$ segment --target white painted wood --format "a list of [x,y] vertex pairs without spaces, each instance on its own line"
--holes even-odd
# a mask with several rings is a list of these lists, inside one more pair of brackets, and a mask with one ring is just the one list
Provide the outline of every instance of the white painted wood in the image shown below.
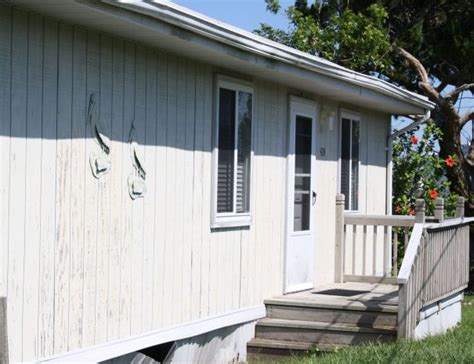
[[[85,218],[85,237],[84,260],[84,286],[83,305],[84,309],[83,313],[82,346],[94,345],[95,341],[96,303],[97,282],[96,269],[97,269],[98,225],[98,211],[97,207],[98,195],[98,182],[92,175],[90,169],[87,169],[85,180],[85,205],[88,206]],[[87,91],[86,95],[88,103],[92,94],[99,98],[100,52],[100,37],[95,33],[87,32]],[[93,139],[91,134],[90,125],[87,125],[86,132],[87,137],[86,142],[86,156],[89,157],[89,155],[97,150],[97,145]]]
[[343,281],[344,270],[345,240],[344,228],[345,220],[344,212],[345,200],[345,196],[341,194],[336,196],[336,228],[335,243],[336,247],[335,256],[335,283],[342,283]]
[[[469,241],[468,234],[469,228],[462,218],[456,218],[449,222],[428,225],[429,229],[423,228],[423,222],[416,224],[406,252],[398,278],[400,289],[398,320],[399,324],[398,333],[398,338],[412,338],[416,336],[416,328],[420,319],[420,311],[430,305],[438,303],[442,300],[454,294],[461,292],[467,287],[469,271],[468,257]],[[417,205],[418,218],[424,210],[424,204],[422,200]],[[424,230],[421,234],[416,228]],[[458,268],[453,270],[454,266]]]
[[38,278],[41,283],[41,288],[39,294],[39,313],[38,317],[39,329],[38,335],[39,347],[38,356],[45,356],[54,354],[54,281],[54,262],[56,217],[55,210],[56,176],[57,98],[58,26],[57,22],[49,21],[44,24],[43,94],[42,107],[42,128],[41,153],[42,157],[41,166],[41,221],[40,244],[40,269]]
[[[131,321],[132,317],[131,313],[132,295],[132,271],[133,223],[132,206],[135,201],[131,201],[128,195],[123,189],[123,185],[130,173],[130,155],[128,150],[128,146],[122,146],[123,150],[122,157],[122,189],[121,198],[124,206],[123,210],[122,221],[124,228],[121,250],[121,261],[120,268],[121,272],[119,328],[119,338],[125,338],[131,335]],[[136,80],[135,65],[136,58],[134,44],[125,41],[124,48],[124,88],[123,111],[124,115],[123,128],[123,133],[124,139],[128,137],[133,120],[135,120],[135,78]]]
[[154,221],[156,208],[155,203],[155,195],[157,191],[156,184],[156,134],[157,136],[156,122],[157,106],[156,108],[157,92],[157,60],[155,51],[148,50],[146,56],[146,119],[144,145],[145,152],[144,159],[146,174],[147,193],[144,199],[144,236],[143,259],[143,300],[142,331],[151,331],[153,326],[153,296],[154,274],[153,276],[155,254],[154,250],[155,246],[154,242],[155,240],[156,228],[153,223],[146,223]]
[[203,303],[207,301],[207,290],[205,300],[202,294],[202,277],[208,270],[208,265],[203,264],[203,260],[207,261],[209,251],[204,249],[204,239],[208,236],[207,231],[203,226],[203,196],[203,179],[204,137],[204,69],[202,64],[196,64],[195,69],[195,108],[194,131],[193,175],[192,219],[193,223],[192,229],[191,264],[191,316],[193,320],[201,317],[201,310]]
[[203,124],[204,128],[203,145],[203,172],[202,181],[203,185],[202,196],[202,215],[203,249],[202,272],[201,295],[202,301],[201,306],[201,317],[211,316],[214,311],[215,303],[215,298],[219,293],[211,290],[217,276],[212,276],[211,266],[214,261],[212,246],[214,234],[211,234],[211,230],[209,224],[210,211],[211,207],[208,201],[211,201],[211,162],[212,140],[212,133],[208,132],[212,129],[213,101],[213,77],[212,68],[206,64],[203,69],[204,76],[203,83],[204,87],[202,96],[203,100],[204,112]]
[[173,296],[175,299],[172,306],[172,320],[173,324],[177,324],[181,322],[181,318],[183,301],[183,263],[184,259],[183,254],[185,254],[183,247],[184,243],[183,237],[184,227],[184,193],[183,195],[184,185],[189,182],[184,180],[185,169],[186,126],[186,59],[179,57],[177,63],[176,113],[175,163],[175,173],[173,182],[175,190],[174,215],[173,221],[174,225],[173,246],[174,250],[173,263]]
[[[132,205],[132,219],[133,223],[132,232],[133,240],[132,251],[132,256],[131,307],[131,335],[142,333],[143,301],[144,288],[143,265],[144,243],[144,199],[135,199]],[[135,51],[135,110],[134,121],[137,131],[135,135],[141,155],[143,155],[145,137],[146,113],[146,49],[142,46],[137,45]]]
[[423,231],[423,224],[415,224],[409,241],[407,250],[406,250],[400,270],[398,276],[398,283],[403,284],[407,282],[411,272],[415,259],[420,241]]
[[[97,260],[96,274],[96,297],[95,342],[102,342],[107,340],[107,319],[109,282],[110,278],[109,274],[110,246],[111,242],[110,229],[111,209],[110,211],[111,191],[112,185],[110,175],[106,175],[105,177],[98,180],[98,198],[97,202],[98,220],[96,262]],[[100,61],[99,68],[100,72],[99,81],[98,115],[103,134],[110,138],[112,130],[112,62],[113,51],[111,38],[102,34],[100,37]]]
[[201,363],[215,364],[237,362],[246,360],[247,344],[255,335],[255,321],[240,325],[236,325],[219,329],[215,331],[192,338],[177,341],[174,347],[165,359],[166,362]]
[[383,215],[361,215],[357,214],[345,213],[344,218],[344,222],[349,225],[368,225],[389,226],[393,226],[410,227],[414,225],[415,221],[415,216],[399,216],[395,215],[391,216]]
[[183,264],[182,287],[183,297],[182,302],[181,322],[186,322],[192,320],[192,306],[195,304],[192,299],[193,295],[193,278],[192,274],[193,252],[192,248],[194,239],[199,239],[199,237],[193,237],[193,208],[191,205],[194,201],[194,170],[195,116],[196,85],[195,62],[186,60],[186,90],[184,94],[185,104],[185,118],[184,127],[185,131],[184,160],[184,181],[182,211],[184,224],[183,229]]
[[86,125],[87,112],[85,106],[88,102],[85,73],[87,65],[87,34],[85,30],[78,28],[74,28],[73,39],[74,43],[73,48],[72,103],[72,112],[71,147],[72,151],[71,158],[71,187],[74,191],[71,195],[71,244],[69,310],[69,324],[68,349],[82,346],[82,339],[83,323],[82,318],[84,309],[83,305],[85,234],[86,207],[84,205],[88,167],[85,162],[88,158],[86,154],[86,143],[85,139],[88,133]]
[[[24,290],[23,292],[25,247],[25,222],[24,218],[26,202],[25,190],[26,184],[26,143],[27,121],[27,110],[25,106],[27,102],[27,90],[28,18],[27,14],[14,10],[12,16],[12,56],[16,61],[12,62],[11,77],[11,134],[16,140],[11,143],[10,152],[10,201],[9,205],[10,225],[8,242],[9,246],[8,281],[7,295],[9,302],[7,308],[8,326],[12,328],[16,327],[21,328],[22,324]],[[10,331],[9,337],[10,361],[14,362],[23,361],[23,346],[22,329]]]
[[112,168],[110,172],[111,188],[111,202],[110,206],[111,216],[110,239],[109,283],[107,309],[107,340],[114,340],[120,337],[120,297],[122,282],[122,274],[124,273],[121,268],[123,240],[127,224],[122,220],[125,209],[125,200],[122,196],[124,189],[124,180],[121,176],[128,175],[130,168],[130,162],[128,145],[123,142],[127,137],[127,132],[124,125],[124,91],[125,69],[124,41],[114,39],[112,47],[112,99],[111,110],[112,124],[110,137],[112,145],[111,162]]
[[166,207],[164,242],[165,246],[164,250],[165,262],[164,274],[163,309],[163,325],[167,326],[172,323],[173,303],[172,299],[174,272],[175,267],[174,262],[174,246],[173,242],[174,236],[175,200],[175,188],[176,168],[175,157],[176,153],[175,146],[176,141],[177,107],[177,59],[173,56],[167,56],[167,77],[168,75],[167,84],[167,119],[166,138],[167,142],[166,157],[166,192],[165,209]]
[[0,242],[0,296],[6,296],[7,292],[8,266],[8,262],[9,210],[9,183],[10,161],[10,129],[11,121],[10,117],[11,111],[10,107],[11,103],[11,45],[12,22],[11,9],[0,5]]
[[[269,166],[269,184],[268,182],[270,196],[285,196],[285,194],[280,192],[278,188],[277,164],[278,160],[277,155],[278,131],[278,124],[281,119],[277,116],[279,100],[277,87],[271,87],[271,102],[267,104],[267,107],[270,111],[267,118],[270,122],[269,131],[269,146],[268,148],[270,157]],[[272,250],[273,246],[278,246],[280,235],[279,227],[282,221],[279,221],[280,214],[276,214],[269,222],[271,234],[271,239],[267,249]],[[280,288],[276,286],[276,275],[270,275],[270,282],[266,296],[271,294],[274,290]],[[270,260],[268,272],[275,272],[279,271],[277,256],[275,259]],[[271,198],[268,198],[269,204],[268,208],[271,209]],[[313,184],[314,186],[315,180],[314,179]]]
[[7,308],[6,297],[0,297],[0,362],[7,364],[9,363],[9,355],[8,338],[7,315]]
[[[278,130],[277,151],[275,156],[278,161],[278,168],[275,176],[278,188],[276,194],[286,196],[287,192],[287,185],[286,180],[287,176],[286,169],[287,141],[288,109],[289,106],[287,102],[280,102],[280,100],[287,99],[287,93],[288,91],[286,87],[280,86],[279,89],[276,108],[277,112],[276,117],[278,121]],[[276,271],[279,273],[274,276],[274,291],[281,291],[281,283],[284,273],[284,254],[286,227],[285,225],[286,215],[286,199],[282,198],[276,208],[278,215],[277,224],[274,229],[279,233],[275,240],[273,250],[279,253],[276,262]],[[317,219],[319,216],[317,210],[314,215]],[[314,233],[318,233],[317,227]],[[316,188],[317,186],[317,179],[316,181]]]
[[152,318],[153,328],[157,328],[162,326],[163,316],[164,287],[165,283],[163,279],[165,270],[165,263],[167,258],[165,257],[166,205],[166,179],[164,175],[166,171],[167,113],[167,83],[168,79],[167,72],[167,57],[164,53],[159,53],[157,63],[157,97],[156,101],[157,111],[157,132],[156,139],[157,143],[156,160],[156,184],[150,188],[156,188],[155,197],[155,220],[154,218],[155,232],[154,250],[155,252],[154,262],[153,307]]
[[36,31],[43,28],[43,19],[35,15],[29,15],[28,44],[28,86],[26,140],[26,168],[27,174],[25,196],[26,196],[25,219],[28,223],[28,228],[25,228],[25,249],[29,250],[29,254],[25,254],[24,270],[23,325],[23,352],[25,357],[36,357],[38,353],[38,342],[37,338],[38,330],[38,307],[39,287],[40,283],[37,278],[39,271],[39,263],[41,220],[41,206],[40,202],[41,194],[41,153],[37,152],[41,150],[41,139],[37,137],[41,132],[41,119],[36,117],[37,113],[41,108],[42,92],[42,78],[43,62],[42,58],[43,50],[43,32]]
[[[271,188],[269,184],[271,172],[270,159],[264,158],[266,159],[261,158],[260,172],[261,171],[260,179],[262,183],[262,188],[257,191],[261,191],[260,200],[260,232],[263,236],[261,245],[263,249],[261,253],[268,251],[269,247],[269,243],[265,236],[269,230],[270,226],[270,219],[268,219],[268,211],[270,206]],[[262,108],[261,131],[260,139],[261,145],[261,149],[260,149],[262,156],[266,155],[270,155],[269,144],[270,144],[271,112],[271,90],[268,82],[263,82],[262,85],[263,90],[262,95]],[[264,260],[257,263],[262,266],[261,277],[265,278],[260,287],[260,295],[263,299],[268,294],[269,286],[264,282],[269,282],[268,272],[270,271],[270,260]]]
[[[261,80],[257,80],[255,84],[255,103],[256,107],[255,116],[255,123],[253,127],[254,134],[252,137],[254,144],[254,181],[255,191],[264,191],[262,187],[264,182],[263,177],[264,167],[262,163],[263,148],[264,112],[264,84]],[[264,271],[264,264],[259,259],[264,249],[263,245],[256,242],[263,241],[263,225],[261,225],[263,209],[262,206],[262,199],[265,197],[257,193],[253,197],[255,204],[254,219],[255,223],[251,229],[252,236],[250,244],[254,246],[254,259],[252,260],[254,276],[263,277]],[[262,280],[254,280],[253,287],[253,296],[256,301],[262,299]]]
[[[313,218],[314,208],[315,174],[315,149],[317,110],[316,104],[303,100],[292,98],[290,100],[290,131],[289,135],[290,141],[289,149],[288,168],[287,222],[286,259],[286,269],[285,292],[292,292],[313,287],[313,275],[314,263],[313,259],[314,249],[314,238],[315,222]],[[312,152],[311,159],[311,166],[309,188],[309,228],[297,229],[294,228],[294,211],[296,167],[295,166],[296,120],[298,116],[308,118],[311,123],[311,148]]]
[[70,216],[72,186],[71,175],[71,132],[72,122],[71,118],[72,100],[72,68],[73,52],[72,48],[73,30],[71,26],[60,24],[59,29],[58,99],[57,134],[56,165],[57,169],[56,178],[56,202],[57,224],[55,242],[55,264],[54,331],[54,352],[62,352],[68,350],[67,342],[69,331],[69,322],[68,318],[69,310],[71,237],[71,214]]
[[114,358],[119,356],[170,341],[174,341],[204,334],[220,328],[254,321],[265,317],[265,307],[262,305],[257,305],[219,315],[209,317],[184,324],[160,330],[116,342],[89,348],[75,352],[44,359],[43,362],[55,362],[59,363],[64,362],[99,362]]

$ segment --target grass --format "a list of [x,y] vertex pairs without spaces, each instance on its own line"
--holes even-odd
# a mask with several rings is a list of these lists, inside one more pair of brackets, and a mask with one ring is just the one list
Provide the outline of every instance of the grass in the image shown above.
[[[466,296],[462,306],[463,312],[462,323],[456,328],[449,331],[446,335],[440,336],[432,337],[419,341],[408,341],[385,344],[373,344],[342,349],[334,353],[328,354],[321,354],[315,353],[307,357],[291,358],[272,363],[285,364],[311,364],[374,363],[428,363],[432,364],[441,363],[474,363],[474,296]],[[266,364],[271,362],[258,362],[258,364]],[[255,361],[251,364],[257,364]]]

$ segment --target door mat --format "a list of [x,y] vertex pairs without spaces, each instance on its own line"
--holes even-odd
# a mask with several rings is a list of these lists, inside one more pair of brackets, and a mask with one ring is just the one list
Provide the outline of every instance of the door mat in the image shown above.
[[328,295],[339,296],[349,297],[358,295],[363,294],[369,293],[372,291],[361,290],[357,290],[337,289],[327,289],[329,290],[317,291],[313,291],[312,294]]

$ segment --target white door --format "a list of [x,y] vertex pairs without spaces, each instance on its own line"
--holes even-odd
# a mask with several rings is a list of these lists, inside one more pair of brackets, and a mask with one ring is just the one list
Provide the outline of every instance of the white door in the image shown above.
[[309,101],[292,98],[290,102],[290,115],[288,167],[287,228],[285,263],[285,292],[288,293],[313,288],[314,266],[314,209],[317,195],[315,189],[315,144],[317,105]]

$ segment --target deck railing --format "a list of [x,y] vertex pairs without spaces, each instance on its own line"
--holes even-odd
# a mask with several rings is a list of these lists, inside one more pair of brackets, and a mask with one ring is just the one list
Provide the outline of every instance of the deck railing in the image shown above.
[[403,242],[406,248],[410,233],[416,221],[416,216],[376,215],[363,215],[344,212],[344,195],[338,195],[336,201],[336,282],[353,281],[378,282],[386,281],[391,276],[393,282],[398,272],[398,254],[399,244]]
[[444,218],[444,207],[443,198],[436,199],[434,216],[425,216],[424,204],[418,204],[415,210],[415,215],[411,216],[389,215],[364,215],[344,211],[344,195],[338,195],[336,199],[336,282],[353,281],[376,282],[387,282],[396,283],[396,278],[398,274],[400,243],[405,247],[402,251],[406,251],[410,236],[416,222],[441,222]]
[[456,218],[447,220],[442,219],[439,223],[426,223],[422,221],[415,224],[398,276],[399,292],[398,327],[398,338],[413,338],[417,324],[420,318],[420,312],[422,308],[442,300],[465,289],[469,279],[469,225],[473,219],[463,217],[464,213],[464,199],[459,198]]
[[[465,289],[469,279],[469,225],[474,219],[464,217],[464,198],[458,198],[455,218],[445,220],[443,199],[438,198],[435,203],[434,216],[425,217],[425,204],[423,200],[416,200],[416,216],[385,216],[344,213],[344,195],[338,195],[336,202],[336,282],[357,281],[399,284],[398,338],[412,338],[420,318],[420,312],[423,307],[440,301]],[[397,270],[400,236],[403,236],[405,250],[399,274]]]

